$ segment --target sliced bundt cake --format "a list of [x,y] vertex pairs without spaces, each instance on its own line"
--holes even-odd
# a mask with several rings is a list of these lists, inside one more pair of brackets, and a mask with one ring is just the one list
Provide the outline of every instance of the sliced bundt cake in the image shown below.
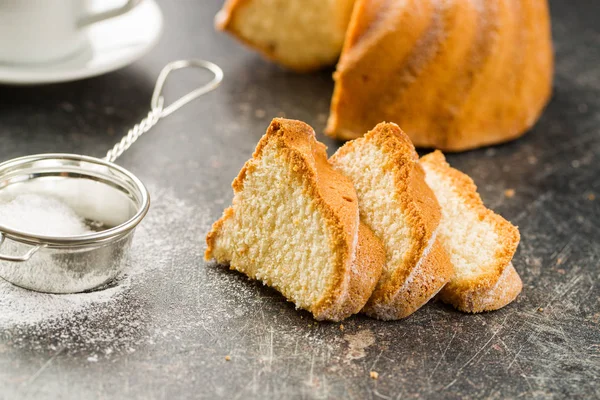
[[418,156],[411,141],[396,124],[381,123],[362,138],[347,143],[337,151],[330,160],[334,168],[350,178],[357,191],[361,220],[383,241],[386,252],[386,263],[380,280],[364,311],[371,316],[387,320],[403,318],[411,314],[432,298],[452,277],[452,267],[437,234],[440,217],[440,208],[433,193],[424,181],[424,173],[418,162]]
[[315,140],[315,134],[311,127],[302,122],[284,119],[274,119],[264,137],[260,140],[252,159],[247,162],[233,183],[235,195],[232,206],[225,210],[223,217],[215,223],[207,238],[206,260],[215,260],[275,288],[298,307],[308,310],[319,320],[341,320],[361,310],[370,296],[380,276],[385,259],[382,244],[367,227],[360,224],[357,196],[351,181],[331,167],[327,160],[326,147]]
[[347,140],[357,138],[377,123],[385,120],[397,123],[406,131],[417,147],[431,147],[451,151],[459,151],[506,141],[520,136],[536,122],[551,95],[553,68],[553,54],[548,4],[547,0],[356,0],[341,56],[334,76],[336,81],[327,133],[334,137]]
[[215,19],[217,28],[229,32],[243,42],[255,48],[268,58],[288,68],[299,71],[307,71],[334,65],[338,59],[341,51],[354,0],[228,0]]
[[471,312],[479,312],[499,309],[514,300],[522,289],[522,282],[511,262],[520,238],[518,229],[509,222],[484,206],[473,181],[466,175],[450,166],[441,152],[437,151],[422,157],[421,163],[426,172],[426,181],[435,193],[442,208],[442,219],[439,231],[439,235],[454,267],[455,276],[440,293],[441,299],[462,311]]

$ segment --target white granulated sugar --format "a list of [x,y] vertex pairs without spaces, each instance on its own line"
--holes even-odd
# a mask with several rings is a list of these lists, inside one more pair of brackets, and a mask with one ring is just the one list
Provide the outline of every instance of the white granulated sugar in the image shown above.
[[35,235],[64,237],[69,236],[78,236],[93,233],[86,225],[83,219],[79,216],[67,205],[59,199],[50,196],[35,194],[24,194],[16,197],[12,200],[4,203],[0,203],[0,224],[11,229]]
[[0,279],[0,331],[8,334],[7,338],[15,345],[32,348],[97,346],[103,355],[107,355],[120,348],[128,351],[141,341],[147,343],[153,340],[143,328],[148,312],[146,304],[155,294],[148,287],[146,282],[156,278],[159,269],[171,267],[181,254],[197,256],[201,250],[201,238],[188,233],[190,224],[208,230],[210,213],[200,204],[191,206],[181,200],[170,190],[159,189],[149,186],[153,204],[149,212],[136,231],[128,265],[124,273],[105,289],[87,293],[63,295],[43,294],[22,289]]

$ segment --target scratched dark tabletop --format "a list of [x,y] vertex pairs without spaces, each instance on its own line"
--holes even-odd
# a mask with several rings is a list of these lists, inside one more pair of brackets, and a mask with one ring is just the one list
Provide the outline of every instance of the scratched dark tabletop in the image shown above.
[[[385,323],[357,315],[341,324],[314,323],[307,312],[299,312],[274,291],[201,260],[207,228],[232,198],[231,182],[274,116],[284,116],[309,122],[333,152],[338,145],[322,135],[333,85],[330,71],[305,76],[285,72],[212,29],[212,19],[221,4],[218,0],[161,0],[165,21],[164,37],[149,55],[121,71],[78,82],[29,88],[0,86],[0,161],[37,152],[70,152],[98,156],[146,113],[155,78],[163,65],[174,59],[194,57],[208,59],[222,66],[226,77],[222,87],[160,123],[118,161],[136,174],[148,185],[155,203],[132,252],[131,268],[156,267],[143,274],[130,274],[128,285],[109,307],[90,308],[49,323],[20,327],[3,326],[0,335],[0,399],[38,398],[69,399],[306,398],[394,399],[405,398],[600,398],[600,385],[600,125],[600,6],[596,2],[559,0],[551,2],[557,64],[554,97],[536,127],[520,140],[505,145],[449,156],[450,163],[473,177],[486,204],[520,227],[522,241],[513,262],[525,284],[519,299],[500,311],[468,316],[434,301],[405,320]],[[206,77],[187,71],[175,76],[169,84],[168,96],[177,96]],[[370,371],[379,372],[379,380],[370,379]],[[505,196],[506,189],[514,189],[514,197]]]

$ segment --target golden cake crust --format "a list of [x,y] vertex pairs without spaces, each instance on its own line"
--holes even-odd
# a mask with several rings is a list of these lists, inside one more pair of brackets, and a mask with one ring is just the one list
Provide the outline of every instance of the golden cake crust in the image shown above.
[[453,269],[444,250],[434,236],[441,218],[441,210],[435,196],[425,181],[425,174],[419,163],[417,154],[409,138],[396,124],[380,123],[362,139],[346,143],[332,158],[334,164],[337,157],[342,157],[366,141],[373,143],[385,153],[390,162],[385,166],[393,173],[396,193],[403,207],[402,211],[411,230],[412,245],[404,257],[404,266],[396,269],[389,279],[380,282],[363,311],[370,316],[387,320],[407,317],[423,305],[440,290],[453,274]]
[[326,134],[344,140],[357,138],[377,123],[386,120],[398,123],[408,134],[417,147],[431,147],[449,151],[460,151],[511,140],[522,135],[537,121],[551,94],[553,70],[553,53],[547,0],[452,0],[444,2],[439,0],[356,0],[341,56],[334,76],[336,82]]
[[384,293],[383,296],[389,297],[389,301],[385,301],[379,302],[374,299],[369,302],[363,311],[368,315],[375,318],[386,320],[393,320],[408,317],[425,304],[437,294],[438,294],[449,280],[453,272],[452,265],[440,239],[436,237],[427,254],[424,255],[417,266],[411,271],[410,280],[405,279],[403,284],[394,291]]
[[518,229],[502,217],[485,207],[477,191],[476,185],[469,176],[453,168],[447,163],[443,154],[438,150],[421,158],[421,163],[449,179],[457,190],[455,191],[469,208],[478,215],[479,220],[488,222],[493,226],[501,243],[487,274],[471,278],[453,279],[440,291],[440,298],[445,302],[451,304],[461,311],[476,313],[476,312],[496,310],[513,301],[522,290],[522,282],[511,262],[520,240],[520,235]]
[[[358,211],[358,201],[356,192],[350,180],[332,168],[327,160],[326,147],[315,140],[315,134],[311,127],[300,121],[277,118],[272,121],[267,131],[257,146],[252,159],[246,163],[232,184],[235,194],[244,190],[244,180],[256,167],[256,163],[267,144],[275,143],[276,148],[290,164],[295,179],[306,184],[308,188],[307,195],[312,198],[333,232],[332,249],[338,256],[335,266],[334,276],[324,296],[309,309],[317,319],[340,320],[360,311],[370,295],[383,267],[384,261],[382,245],[369,230],[359,226]],[[216,222],[207,237],[206,260],[212,259],[216,239],[220,232],[225,220],[233,216],[234,211],[231,207],[226,209],[221,219]],[[235,265],[231,265],[231,269],[237,269]]]
[[[343,313],[357,313],[362,309],[369,299],[375,289],[381,275],[382,270],[386,260],[385,250],[381,241],[375,235],[371,229],[361,222],[359,225],[359,232],[356,264],[356,268],[352,268],[351,274],[354,276],[350,279],[349,297],[356,300],[353,302],[347,302],[347,310]],[[370,272],[368,271],[375,271],[375,273]]]

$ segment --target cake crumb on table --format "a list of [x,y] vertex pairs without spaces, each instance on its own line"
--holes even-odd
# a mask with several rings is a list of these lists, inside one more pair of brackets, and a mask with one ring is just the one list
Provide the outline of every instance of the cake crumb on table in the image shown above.
[[342,324],[340,324],[340,327],[339,327],[341,331],[344,331],[344,325]]
[[539,307],[537,311],[541,313],[542,311],[543,313],[544,309],[543,307]]
[[231,361],[231,356],[230,355],[226,355],[225,358],[226,361]]
[[379,376],[378,372],[374,371],[370,371],[370,375],[371,379],[377,380]]
[[590,201],[596,200],[595,199],[596,197],[594,193],[590,193],[587,195],[587,199]]
[[505,197],[510,198],[514,197],[515,193],[515,190],[513,189],[506,189],[504,192]]

